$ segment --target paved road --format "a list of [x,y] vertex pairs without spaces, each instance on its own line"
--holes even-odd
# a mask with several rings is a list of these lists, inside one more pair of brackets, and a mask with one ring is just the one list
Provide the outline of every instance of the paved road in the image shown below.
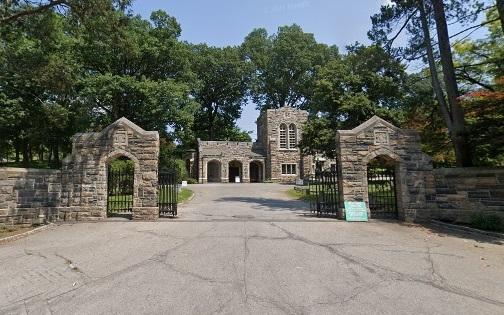
[[219,184],[196,185],[190,185],[190,189],[194,191],[195,195],[191,201],[181,206],[180,211],[179,220],[187,220],[196,221],[200,220],[225,221],[233,220],[276,221],[283,221],[316,220],[310,215],[308,206],[305,202],[294,200],[290,200],[286,192],[293,186],[277,184]]
[[504,314],[504,247],[497,241],[447,233],[426,228],[388,222],[348,223],[329,219],[317,220],[303,216],[302,204],[283,201],[285,185],[231,185],[224,187],[217,185],[196,186],[197,194],[193,202],[182,207],[180,220],[156,222],[111,222],[55,226],[24,239],[0,246],[0,313],[39,314],[137,314],[141,313],[190,314],[431,314]]

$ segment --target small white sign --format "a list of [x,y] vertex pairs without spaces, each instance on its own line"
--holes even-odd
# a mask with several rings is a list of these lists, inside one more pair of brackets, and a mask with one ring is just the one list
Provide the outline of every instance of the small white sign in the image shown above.
[[235,183],[240,183],[240,177],[239,176],[235,176]]
[[296,179],[296,185],[301,186],[303,186],[304,182],[303,179]]
[[187,187],[188,186],[188,182],[186,181],[182,181],[182,187]]

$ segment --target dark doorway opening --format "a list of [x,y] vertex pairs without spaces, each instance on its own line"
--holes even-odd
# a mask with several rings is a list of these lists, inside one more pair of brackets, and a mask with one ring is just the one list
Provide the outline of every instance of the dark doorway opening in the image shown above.
[[262,163],[257,161],[254,161],[250,163],[249,171],[250,169],[250,182],[253,183],[259,183],[263,181],[263,172]]
[[214,182],[220,182],[221,180],[221,165],[219,161],[209,161],[207,165],[207,182],[211,183]]
[[229,163],[229,171],[228,173],[229,177],[228,179],[230,183],[233,183],[238,181],[235,179],[239,178],[239,182],[242,182],[242,166],[240,162],[236,161],[233,161]]

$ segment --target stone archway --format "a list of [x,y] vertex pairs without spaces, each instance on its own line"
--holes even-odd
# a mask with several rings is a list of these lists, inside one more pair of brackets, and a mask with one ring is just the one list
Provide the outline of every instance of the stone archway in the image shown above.
[[207,182],[212,183],[221,182],[221,162],[217,160],[212,160],[207,163]]
[[369,208],[369,198],[368,167],[370,163],[381,162],[385,167],[393,171],[394,179],[392,184],[390,179],[391,174],[385,175],[382,181],[387,180],[389,184],[394,186],[397,210],[397,217],[402,220],[411,221],[421,221],[430,217],[430,212],[426,197],[426,186],[428,182],[433,181],[433,169],[430,157],[422,152],[419,133],[413,130],[400,129],[379,117],[375,116],[352,130],[338,130],[336,139],[338,151],[338,179],[340,207],[344,208],[344,201],[365,202],[370,216],[373,217],[372,212]]
[[241,162],[237,160],[234,160],[228,163],[228,182],[233,183],[237,182],[237,177],[239,180],[239,182],[243,182],[243,166]]
[[264,167],[262,162],[258,161],[251,161],[249,167],[250,176],[249,174],[250,182],[252,183],[260,183],[264,181],[263,177]]
[[76,211],[87,217],[102,218],[107,217],[108,191],[108,177],[107,170],[110,162],[121,156],[130,159],[134,164],[133,205],[131,210],[133,219],[146,220],[156,220],[159,216],[157,204],[157,184],[159,145],[159,133],[154,131],[146,131],[125,118],[121,118],[100,132],[92,133],[82,133],[74,136],[73,141],[72,153],[63,160],[62,177],[62,207],[66,208],[68,212]]

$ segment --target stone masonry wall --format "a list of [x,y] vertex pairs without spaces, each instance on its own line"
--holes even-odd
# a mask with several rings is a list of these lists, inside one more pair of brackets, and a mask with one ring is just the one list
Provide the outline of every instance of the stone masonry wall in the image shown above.
[[[260,126],[264,130],[260,133],[264,139],[261,141],[266,141],[267,145],[266,177],[276,182],[289,183],[294,183],[297,178],[302,178],[310,173],[312,158],[307,156],[303,156],[298,148],[292,149],[281,149],[279,141],[280,135],[279,127],[283,123],[287,125],[292,123],[296,125],[297,141],[299,143],[304,125],[308,119],[308,112],[289,107],[283,107],[279,109],[269,109],[263,112],[259,120]],[[297,175],[282,175],[282,164],[296,164]]]
[[504,168],[442,168],[434,170],[435,178],[435,195],[430,196],[429,200],[435,210],[432,211],[432,219],[462,223],[470,223],[473,215],[478,213],[491,214],[495,214],[504,219]]
[[0,223],[38,223],[38,218],[39,214],[44,214],[50,221],[56,215],[60,200],[61,194],[61,170],[55,170],[32,169],[16,168],[0,168]]

